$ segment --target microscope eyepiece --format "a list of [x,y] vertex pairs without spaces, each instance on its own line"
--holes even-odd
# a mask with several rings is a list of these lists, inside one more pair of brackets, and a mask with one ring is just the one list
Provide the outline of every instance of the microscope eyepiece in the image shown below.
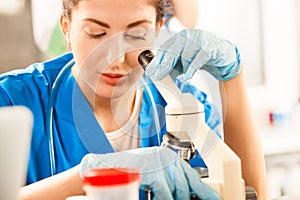
[[152,59],[153,59],[154,55],[150,50],[144,50],[143,53],[142,51],[138,57],[138,62],[140,63],[144,70],[145,70],[147,65],[149,64]]

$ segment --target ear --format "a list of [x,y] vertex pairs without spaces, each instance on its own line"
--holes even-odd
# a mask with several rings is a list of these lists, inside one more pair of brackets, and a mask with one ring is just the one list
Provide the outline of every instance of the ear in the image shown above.
[[62,15],[60,17],[60,22],[61,30],[66,39],[68,39],[69,35],[70,25],[69,20],[66,16]]
[[70,48],[70,28],[71,24],[70,26],[70,21],[65,15],[61,15],[60,18],[59,23],[60,21],[61,30],[65,38],[68,48]]

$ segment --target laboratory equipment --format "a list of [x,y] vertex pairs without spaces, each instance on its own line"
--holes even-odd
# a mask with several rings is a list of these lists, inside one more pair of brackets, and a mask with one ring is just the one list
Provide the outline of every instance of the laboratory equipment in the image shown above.
[[[167,103],[165,110],[167,135],[164,138],[163,144],[172,148],[178,151],[178,155],[184,159],[190,159],[193,155],[193,148],[198,150],[208,168],[208,178],[204,178],[201,180],[210,186],[225,200],[237,200],[246,199],[245,190],[245,186],[241,171],[241,162],[238,156],[219,138],[210,129],[205,122],[205,115],[203,105],[189,93],[182,93],[169,75],[159,80],[152,79],[157,88]],[[144,70],[154,56],[150,50],[145,50],[140,55],[138,59]],[[208,147],[205,143],[206,141],[210,141],[210,145]],[[188,143],[192,140],[192,144]]]
[[0,198],[3,199],[15,200],[19,199],[18,195],[19,189],[22,186],[26,183],[26,173],[29,156],[30,146],[31,141],[32,137],[33,119],[32,112],[28,108],[21,106],[9,106],[7,107],[1,107],[0,110],[0,174],[1,179],[0,182]]
[[[188,162],[190,161],[190,159],[195,157],[196,153],[195,147],[192,141],[190,140],[184,140],[174,136],[175,134],[168,132],[163,136],[163,141],[161,145],[161,146],[170,148],[176,152],[178,156]],[[181,135],[186,134],[184,133],[178,133]]]
[[89,169],[83,172],[83,187],[86,193],[88,200],[120,200],[118,199],[127,200],[139,200],[139,188],[141,177],[139,171],[134,169],[126,168],[96,168],[94,169]]
[[182,159],[178,159],[177,153],[169,148],[154,146],[153,147],[139,148],[122,151],[103,154],[88,154],[83,157],[81,164],[81,173],[89,169],[97,168],[118,167],[134,167],[138,168],[142,177],[140,188],[140,200],[149,199],[149,192],[153,193],[154,199],[165,199],[184,200],[189,199],[191,193],[196,194],[200,199],[219,200],[220,198],[214,190],[206,184],[201,181],[200,176],[197,171],[193,170],[187,162]]

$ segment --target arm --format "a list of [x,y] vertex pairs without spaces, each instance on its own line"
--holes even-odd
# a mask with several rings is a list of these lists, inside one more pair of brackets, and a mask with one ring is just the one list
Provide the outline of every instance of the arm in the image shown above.
[[186,27],[190,29],[191,28],[195,28],[198,19],[199,9],[198,0],[172,0],[172,4],[176,18]]
[[244,80],[243,74],[243,70],[241,68],[241,73],[237,77],[227,81],[220,83],[224,83],[224,92],[223,96],[225,108],[224,135],[226,144],[228,144],[233,151],[240,157],[242,165],[242,174],[245,181],[245,185],[252,186],[256,191],[260,200],[267,199],[266,188],[266,176],[264,156],[258,133],[255,128],[254,124],[249,107],[246,90],[246,86]]
[[84,193],[82,186],[79,170],[79,165],[75,167],[70,169],[66,171],[51,177],[42,180],[27,186],[21,188],[20,195],[20,200],[33,200],[37,199],[50,200],[65,200],[66,197],[70,196],[79,195],[83,195]]

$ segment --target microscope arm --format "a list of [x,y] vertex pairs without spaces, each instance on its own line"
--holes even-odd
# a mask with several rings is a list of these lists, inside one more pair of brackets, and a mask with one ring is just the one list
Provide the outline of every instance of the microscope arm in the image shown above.
[[[208,178],[204,178],[203,181],[209,185],[225,200],[238,200],[245,199],[245,189],[244,182],[242,178],[241,167],[241,162],[238,156],[213,132],[205,122],[204,106],[192,95],[188,93],[182,93],[169,75],[162,79],[154,81],[154,83],[167,103],[166,110],[166,126],[167,132],[169,132],[181,140],[191,140],[202,157],[208,168],[209,176]],[[207,146],[206,141],[210,144]]]
[[[225,200],[239,200],[246,199],[244,181],[242,178],[241,167],[241,162],[238,156],[213,132],[205,122],[205,112],[204,107],[191,93],[182,93],[170,76],[169,75],[160,80],[156,80],[152,77],[150,77],[168,105],[165,107],[166,123],[166,128],[168,133],[170,133],[181,141],[191,141],[200,154],[208,168],[209,177],[202,180],[209,185]],[[139,61],[144,69],[154,56],[148,49],[140,54]]]

